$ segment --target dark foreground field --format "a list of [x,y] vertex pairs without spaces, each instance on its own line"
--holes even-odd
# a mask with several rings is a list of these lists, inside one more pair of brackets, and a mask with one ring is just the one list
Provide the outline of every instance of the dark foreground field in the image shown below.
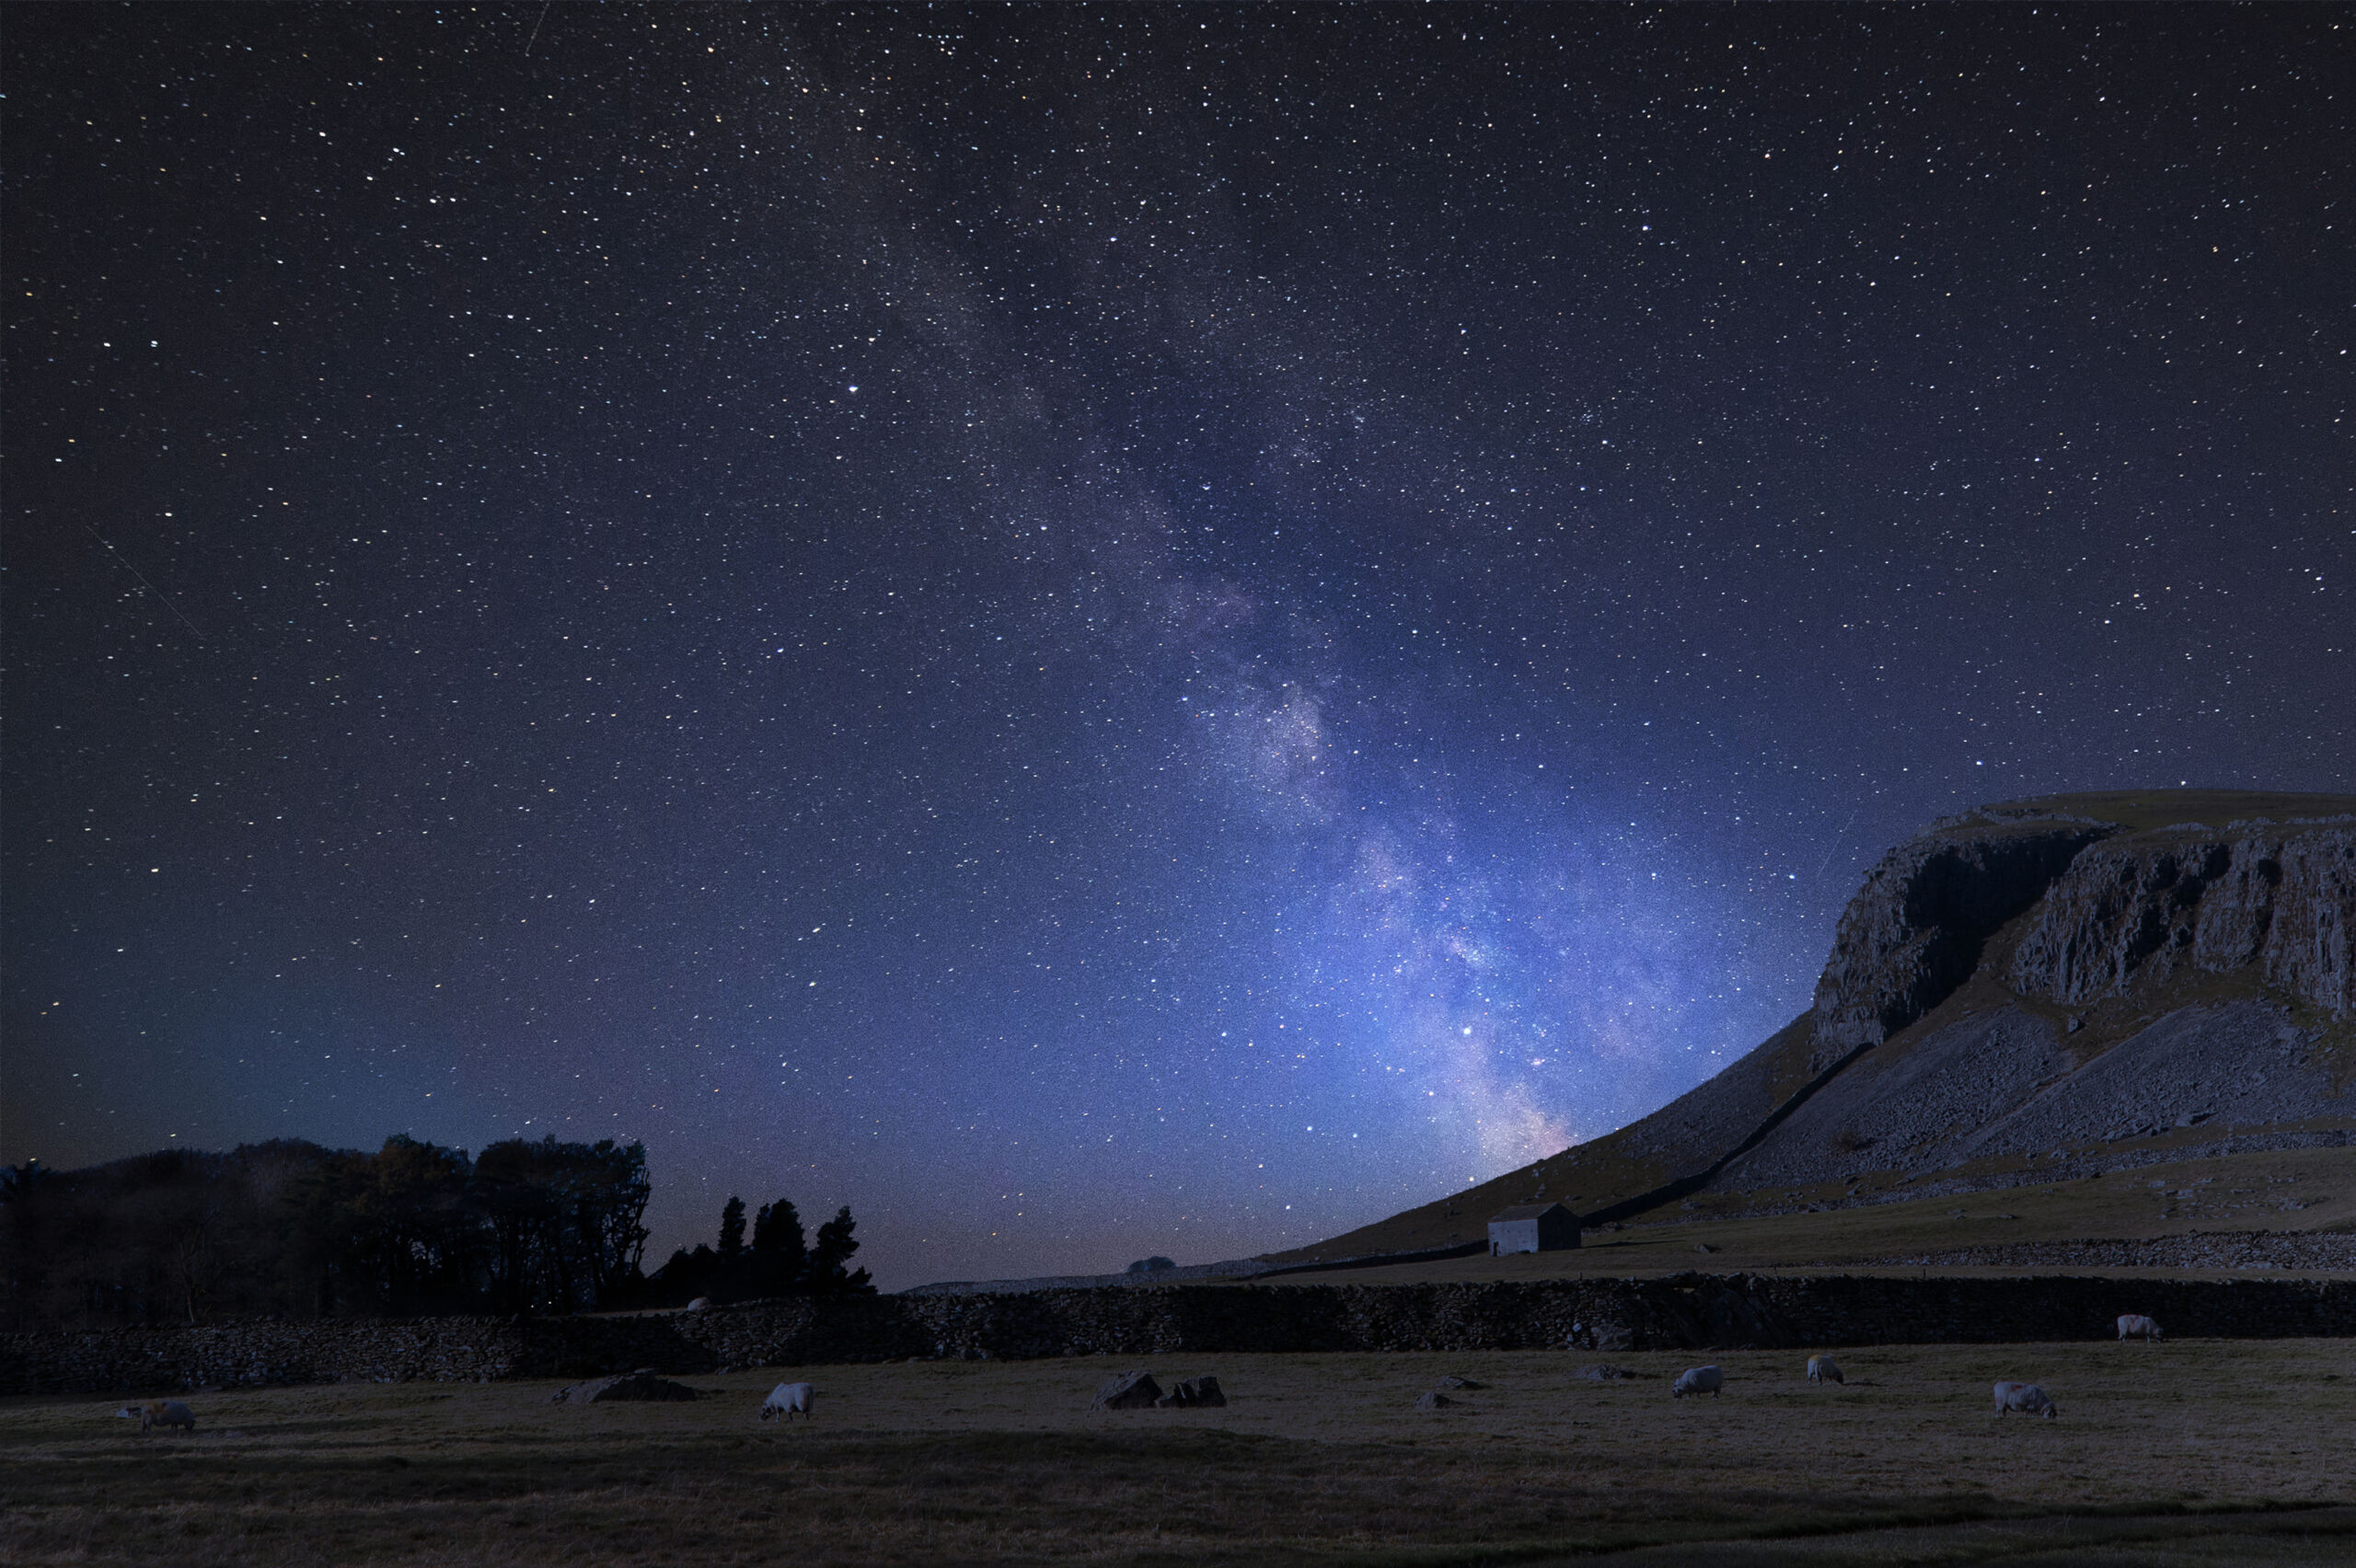
[[[791,1373],[819,1387],[817,1420],[780,1430],[754,1418],[774,1372],[691,1378],[708,1396],[695,1404],[551,1406],[549,1384],[349,1386],[190,1396],[202,1423],[195,1437],[143,1436],[96,1399],[0,1401],[0,1561],[17,1563],[535,1565],[618,1563],[1287,1562],[1534,1563],[1598,1556],[1645,1563],[2348,1563],[2356,1552],[2356,1342],[2314,1341],[1872,1348],[1841,1354],[1847,1387],[1808,1387],[1796,1353],[1725,1353],[1722,1399],[1672,1401],[1667,1376],[1599,1384],[1574,1376],[1593,1356],[1553,1355],[1149,1357],[1160,1378],[1217,1373],[1234,1401],[1226,1411],[1086,1413],[1107,1359],[827,1367]],[[1987,1385],[1998,1377],[2039,1380],[2062,1406],[2060,1421],[1993,1420]],[[1481,1381],[1454,1409],[1418,1413],[1415,1398],[1450,1373]],[[1699,1357],[1627,1354],[1614,1364],[1663,1376]]]

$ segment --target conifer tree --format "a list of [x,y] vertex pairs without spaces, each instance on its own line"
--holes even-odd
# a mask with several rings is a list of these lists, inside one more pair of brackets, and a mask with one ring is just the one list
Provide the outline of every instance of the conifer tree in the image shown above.
[[781,1198],[774,1204],[763,1205],[756,1215],[752,1232],[751,1253],[751,1286],[756,1295],[775,1296],[791,1293],[802,1286],[808,1266],[807,1247],[803,1228],[794,1205]]
[[835,1216],[818,1228],[816,1242],[810,1254],[810,1288],[813,1294],[852,1292],[874,1293],[866,1269],[848,1270],[845,1265],[860,1246],[853,1234],[856,1223],[847,1205]]

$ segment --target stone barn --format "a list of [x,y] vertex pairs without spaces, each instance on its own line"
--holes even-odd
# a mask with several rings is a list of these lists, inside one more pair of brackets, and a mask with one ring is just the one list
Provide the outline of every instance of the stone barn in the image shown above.
[[1559,1203],[1516,1205],[1498,1213],[1487,1223],[1492,1255],[1573,1249],[1580,1247],[1580,1221],[1578,1216]]

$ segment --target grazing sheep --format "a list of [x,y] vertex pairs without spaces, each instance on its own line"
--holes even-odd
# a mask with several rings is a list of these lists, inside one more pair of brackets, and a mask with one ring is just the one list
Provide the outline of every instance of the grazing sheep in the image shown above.
[[1845,1385],[1845,1380],[1840,1367],[1828,1356],[1810,1356],[1807,1365],[1807,1380],[1811,1383],[1830,1382]]
[[147,1401],[141,1406],[121,1408],[115,1412],[118,1418],[133,1418],[139,1420],[143,1435],[157,1426],[184,1428],[192,1434],[195,1429],[195,1419],[189,1406],[179,1401]]
[[2122,1342],[2131,1337],[2142,1338],[2147,1342],[2158,1340],[2164,1337],[2163,1332],[2155,1320],[2148,1316],[2137,1314],[2126,1314],[2117,1318],[2118,1338]]
[[1713,1365],[1685,1370],[1677,1378],[1672,1389],[1672,1398],[1681,1398],[1689,1394],[1698,1395],[1705,1392],[1716,1399],[1723,1385],[1724,1376],[1719,1366]]
[[796,1412],[814,1419],[814,1388],[805,1381],[778,1384],[768,1396],[760,1411],[760,1419],[765,1421],[780,1416],[788,1420]]
[[2009,1411],[2041,1416],[2050,1421],[2059,1415],[2059,1408],[2043,1389],[2036,1385],[2014,1381],[2000,1381],[1993,1385],[1996,1417],[2000,1418]]

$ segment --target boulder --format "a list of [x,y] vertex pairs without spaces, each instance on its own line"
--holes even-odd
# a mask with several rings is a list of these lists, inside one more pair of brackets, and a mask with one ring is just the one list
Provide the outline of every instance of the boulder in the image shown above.
[[1585,1379],[1601,1381],[1633,1379],[1652,1375],[1646,1374],[1607,1364],[1598,1364],[1581,1367],[1575,1376]]
[[1461,1389],[1475,1390],[1483,1389],[1487,1386],[1475,1380],[1454,1375],[1449,1375],[1438,1379],[1435,1387],[1444,1389]]
[[1092,1411],[1140,1409],[1152,1407],[1164,1392],[1149,1372],[1140,1369],[1123,1373],[1106,1381],[1098,1389],[1090,1407]]
[[582,1382],[567,1387],[552,1396],[552,1402],[579,1404],[620,1401],[693,1401],[699,1397],[695,1389],[657,1376],[652,1368],[641,1368],[626,1374]]
[[1418,1398],[1415,1408],[1419,1411],[1434,1411],[1452,1407],[1459,1402],[1437,1391],[1426,1391]]
[[1157,1408],[1189,1408],[1225,1407],[1228,1402],[1216,1377],[1207,1375],[1175,1381],[1169,1392],[1161,1395],[1154,1401]]

